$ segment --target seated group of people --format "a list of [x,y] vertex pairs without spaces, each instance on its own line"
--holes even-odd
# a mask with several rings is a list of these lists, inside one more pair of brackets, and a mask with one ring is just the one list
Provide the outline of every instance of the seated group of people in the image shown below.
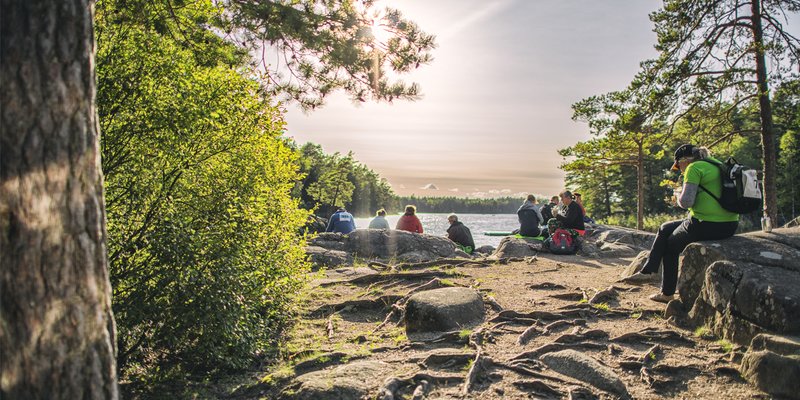
[[594,222],[587,216],[582,204],[580,194],[574,194],[569,191],[564,191],[557,196],[553,196],[548,204],[540,207],[534,195],[529,195],[517,212],[520,228],[515,232],[523,236],[537,237],[552,234],[557,228],[570,229],[581,235],[585,232],[585,222]]
[[[471,232],[464,224],[459,221],[457,214],[452,214],[448,216],[448,221],[450,225],[447,230],[448,238],[457,244],[461,250],[471,254],[475,247],[474,241]],[[339,208],[331,217],[327,226],[326,232],[335,232],[347,234],[355,230],[356,228],[353,216],[343,208]],[[395,229],[422,234],[424,230],[421,222],[416,215],[416,207],[412,205],[407,205],[404,213],[397,222]],[[383,208],[376,212],[376,216],[370,221],[368,229],[391,229],[386,218],[386,212]]]

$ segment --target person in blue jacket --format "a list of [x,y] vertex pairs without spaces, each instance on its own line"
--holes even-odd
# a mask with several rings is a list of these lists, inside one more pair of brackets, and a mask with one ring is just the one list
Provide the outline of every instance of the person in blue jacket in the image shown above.
[[339,208],[331,217],[327,226],[326,232],[336,232],[344,234],[348,234],[356,229],[353,215],[348,212],[343,208]]

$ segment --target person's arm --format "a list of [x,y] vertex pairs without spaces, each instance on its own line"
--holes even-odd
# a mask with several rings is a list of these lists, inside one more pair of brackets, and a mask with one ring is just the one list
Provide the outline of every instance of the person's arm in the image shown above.
[[338,216],[335,214],[330,217],[330,218],[327,226],[325,232],[331,232],[333,231],[334,221],[335,223],[334,219]]
[[423,233],[424,233],[423,227],[419,218],[414,217],[416,218],[416,222],[418,230],[418,233],[422,234]]
[[540,207],[534,207],[535,212],[538,218],[537,226],[543,223],[543,216],[540,210]]
[[687,209],[693,206],[695,202],[697,193],[699,187],[696,183],[685,182],[680,195],[677,199],[677,204],[682,208]]

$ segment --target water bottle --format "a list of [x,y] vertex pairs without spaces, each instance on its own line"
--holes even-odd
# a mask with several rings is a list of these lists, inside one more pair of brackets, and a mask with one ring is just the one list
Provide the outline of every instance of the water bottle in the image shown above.
[[770,233],[772,230],[772,226],[770,217],[766,215],[764,215],[761,219],[761,223],[762,231],[766,233]]

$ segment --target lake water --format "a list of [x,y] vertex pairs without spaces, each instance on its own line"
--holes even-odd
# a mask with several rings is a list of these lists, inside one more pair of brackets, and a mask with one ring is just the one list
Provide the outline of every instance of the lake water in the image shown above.
[[[459,220],[467,226],[472,233],[476,247],[487,245],[497,247],[503,237],[491,236],[487,236],[482,233],[489,231],[511,231],[519,228],[519,223],[516,214],[458,214]],[[449,226],[447,219],[448,214],[444,213],[418,213],[417,215],[421,222],[425,233],[438,236],[446,236],[446,230]],[[355,218],[356,228],[366,228],[372,218]],[[401,215],[386,215],[390,227],[394,228]]]

